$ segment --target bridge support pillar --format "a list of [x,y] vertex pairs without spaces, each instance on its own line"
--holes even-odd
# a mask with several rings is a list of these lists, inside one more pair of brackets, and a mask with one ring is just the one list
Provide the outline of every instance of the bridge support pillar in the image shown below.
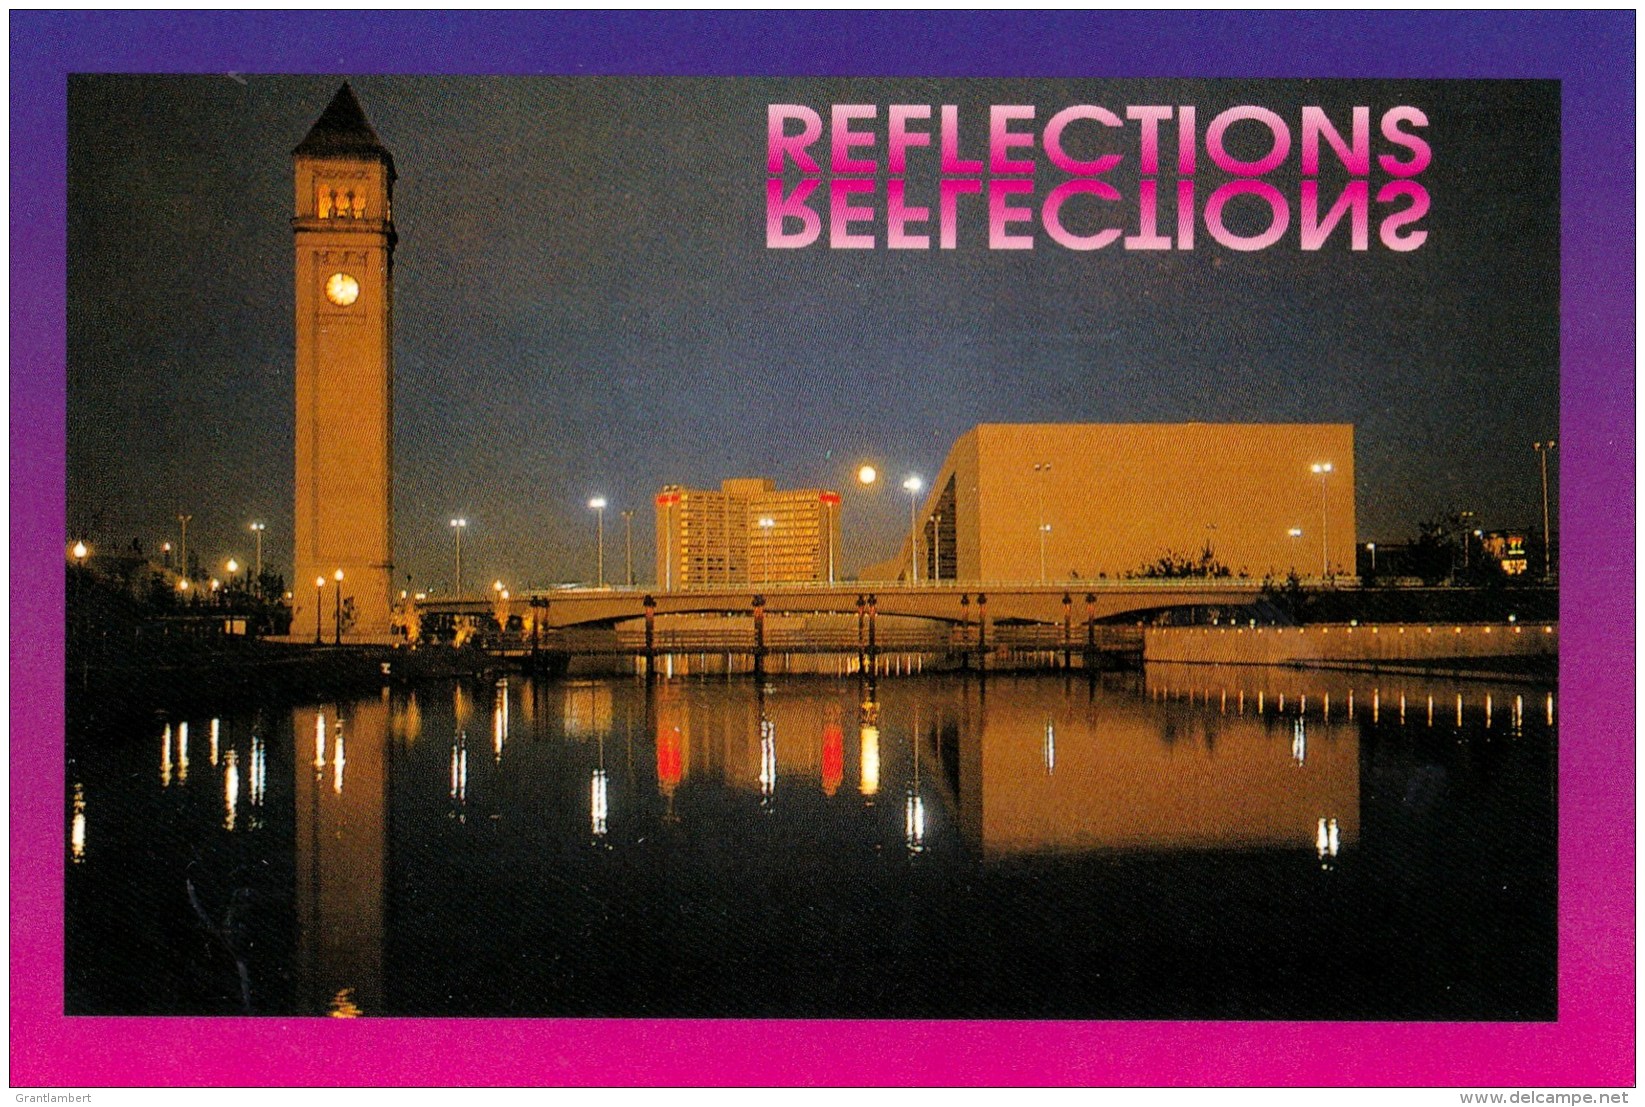
[[978,615],[978,632],[977,663],[979,672],[986,672],[987,648],[987,597],[985,593],[979,593],[977,597]]
[[877,659],[878,651],[876,639],[877,635],[877,596],[870,594],[867,598],[867,663],[871,670],[877,665]]
[[1061,599],[1063,610],[1062,641],[1063,667],[1065,671],[1071,669],[1071,648],[1072,644],[1071,631],[1071,595],[1065,591]]
[[1085,597],[1086,611],[1086,641],[1084,663],[1087,669],[1095,672],[1096,657],[1095,630],[1095,594],[1088,592]]
[[645,617],[645,677],[648,682],[653,681],[656,675],[655,630],[655,614],[657,605],[654,596],[647,594],[643,601]]

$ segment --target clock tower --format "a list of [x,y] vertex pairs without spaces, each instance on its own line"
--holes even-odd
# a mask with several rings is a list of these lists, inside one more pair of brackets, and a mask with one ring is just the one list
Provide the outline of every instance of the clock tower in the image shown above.
[[392,221],[393,158],[371,127],[350,85],[345,82],[294,153],[296,467],[294,528],[293,635],[304,635],[311,626],[324,641],[385,636],[390,632],[393,543],[393,455],[392,258],[396,237]]

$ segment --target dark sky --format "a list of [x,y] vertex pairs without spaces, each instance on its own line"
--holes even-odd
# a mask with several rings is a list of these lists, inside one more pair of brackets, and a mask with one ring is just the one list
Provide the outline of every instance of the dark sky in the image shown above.
[[[397,563],[419,583],[450,582],[452,515],[466,514],[465,577],[540,583],[593,577],[592,494],[607,496],[607,566],[621,565],[621,509],[633,508],[637,575],[650,577],[653,495],[664,482],[713,487],[728,476],[769,475],[781,485],[842,487],[847,569],[890,555],[908,522],[902,475],[934,476],[953,439],[978,422],[1318,421],[1356,424],[1359,540],[1398,541],[1441,512],[1473,509],[1487,526],[1532,524],[1541,514],[1534,441],[1558,427],[1558,85],[1545,82],[1333,82],[509,79],[357,77],[353,86],[399,169],[395,200]],[[81,77],[70,81],[68,521],[102,542],[175,538],[177,510],[192,512],[189,544],[209,562],[252,551],[247,522],[267,520],[265,559],[288,573],[292,491],[292,264],[290,152],[330,99],[341,77]],[[960,105],[965,153],[981,146],[988,104],[1037,104],[1041,122],[1066,104],[1196,104],[1201,130],[1225,106],[1259,103],[1296,125],[1302,104],[1321,104],[1342,121],[1351,105],[1422,107],[1435,160],[1420,178],[1432,200],[1423,248],[1398,254],[1379,247],[1354,254],[1341,231],[1319,252],[1301,252],[1295,168],[1268,177],[1291,202],[1291,230],[1276,247],[1244,254],[1215,244],[1201,226],[1194,251],[1065,251],[1043,237],[1033,251],[989,251],[979,205],[963,207],[956,251],[767,250],[764,239],[766,104],[879,103],[900,103]],[[867,458],[894,480],[874,496],[854,494],[849,474]],[[1136,171],[1130,161],[1110,178],[1135,211]],[[1201,166],[1200,202],[1223,178]],[[910,170],[910,196],[937,173]],[[1043,165],[1038,194],[1064,178]],[[1321,193],[1334,198],[1341,175],[1325,175]]]

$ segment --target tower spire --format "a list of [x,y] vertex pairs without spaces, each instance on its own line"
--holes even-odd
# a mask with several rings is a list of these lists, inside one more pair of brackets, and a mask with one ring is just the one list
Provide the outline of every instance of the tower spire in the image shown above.
[[302,141],[292,152],[294,156],[326,158],[349,157],[375,157],[387,164],[392,179],[394,172],[392,156],[372,127],[350,83],[345,80],[327,107]]

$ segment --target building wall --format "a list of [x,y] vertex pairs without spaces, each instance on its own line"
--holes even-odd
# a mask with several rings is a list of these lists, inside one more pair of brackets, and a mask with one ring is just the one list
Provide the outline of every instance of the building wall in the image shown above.
[[[1044,533],[1044,579],[1051,581],[1126,577],[1167,555],[1196,560],[1205,548],[1234,574],[1318,577],[1325,568],[1336,575],[1354,575],[1356,546],[1353,427],[1345,424],[985,424],[972,429],[955,443],[921,510],[922,547],[931,544],[935,515],[945,514],[936,552],[956,554],[943,579],[1030,582],[1041,580],[1041,528]],[[902,580],[908,573],[909,553],[906,538],[897,557],[865,571],[863,579]],[[932,550],[921,550],[922,581],[929,578]],[[1311,466],[1327,462],[1333,467],[1322,483]],[[952,481],[952,507],[940,510]]]
[[820,489],[778,490],[769,479],[744,478],[724,481],[718,491],[666,486],[657,497],[657,534],[656,581],[664,588],[717,587],[829,579],[831,553],[837,561],[839,546],[838,494]]

